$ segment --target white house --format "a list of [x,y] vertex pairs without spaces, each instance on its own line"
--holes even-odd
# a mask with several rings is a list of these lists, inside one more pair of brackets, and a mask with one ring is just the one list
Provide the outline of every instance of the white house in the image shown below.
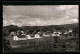
[[58,34],[55,36],[60,36],[60,34]]
[[59,35],[63,33],[61,32],[53,32],[52,36],[61,36]]
[[39,34],[35,34],[35,38],[41,38]]
[[24,34],[24,31],[21,31],[22,34]]
[[51,35],[47,34],[47,35],[43,33],[44,38],[45,37],[49,37]]
[[52,36],[56,36],[53,32]]
[[13,40],[18,40],[18,37],[15,35],[13,38]]
[[54,32],[52,33],[56,33],[58,32]]
[[71,34],[72,30],[72,29],[70,29],[69,31]]
[[64,32],[64,34],[68,34],[68,32]]
[[26,34],[22,34],[20,35],[25,35],[26,37]]
[[60,34],[54,34],[53,32],[52,36],[60,36]]
[[26,35],[27,39],[32,39],[30,35]]
[[58,34],[62,34],[62,32],[58,32]]
[[40,32],[37,33],[40,34]]

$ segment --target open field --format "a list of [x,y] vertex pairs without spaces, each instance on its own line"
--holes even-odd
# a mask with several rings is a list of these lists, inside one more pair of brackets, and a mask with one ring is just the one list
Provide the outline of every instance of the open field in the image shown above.
[[[17,41],[11,40],[10,39],[10,44],[12,44],[8,46],[11,46],[11,50],[10,53],[11,51],[14,52],[12,51],[17,52],[73,52],[78,51],[78,46],[79,48],[78,43],[78,38],[77,40],[76,36],[64,37],[66,36],[62,36],[58,37],[47,37],[38,39],[34,39],[22,40]],[[55,41],[55,39],[56,39],[56,40]]]

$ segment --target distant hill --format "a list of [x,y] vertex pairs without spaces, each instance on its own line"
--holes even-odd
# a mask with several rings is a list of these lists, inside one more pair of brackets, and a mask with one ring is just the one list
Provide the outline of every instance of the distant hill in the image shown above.
[[2,28],[10,29],[11,31],[11,29],[14,30],[16,29],[17,31],[18,29],[25,30],[33,30],[31,31],[36,30],[53,30],[57,29],[57,30],[61,29],[70,28],[78,28],[79,24],[77,23],[73,24],[69,24],[59,25],[52,25],[40,26],[25,26],[19,27],[15,25],[9,25]]
[[16,25],[10,25],[3,27],[3,32],[5,37],[7,34],[7,36],[11,33],[9,32],[15,31],[16,32],[18,30],[22,30],[27,32],[27,30],[30,34],[31,33],[34,31],[51,31],[58,30],[62,30],[70,28],[73,28],[71,29],[76,28],[78,29],[74,29],[74,32],[75,34],[77,32],[78,33],[79,28],[79,24],[77,23],[75,24],[71,24],[59,25],[52,25],[40,26],[25,26],[19,27]]

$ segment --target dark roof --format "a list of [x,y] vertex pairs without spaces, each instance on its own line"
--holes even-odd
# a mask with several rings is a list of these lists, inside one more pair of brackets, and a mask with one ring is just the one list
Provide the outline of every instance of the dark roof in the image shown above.
[[24,35],[17,35],[18,38],[23,38],[27,36]]
[[35,35],[30,35],[31,37],[35,37]]

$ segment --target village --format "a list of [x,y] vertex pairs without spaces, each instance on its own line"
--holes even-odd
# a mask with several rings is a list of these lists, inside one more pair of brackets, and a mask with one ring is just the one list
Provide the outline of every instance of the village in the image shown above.
[[12,6],[3,5],[3,19],[2,38],[3,51],[6,52],[21,52],[19,53],[24,52],[79,52],[79,27],[78,10],[78,5],[30,5],[26,6],[28,5]]
[[[67,29],[67,30],[63,32],[59,30],[56,30],[51,33],[50,31],[42,32],[37,31],[39,32],[37,32],[35,31],[31,33],[33,34],[27,33],[23,31],[18,30],[17,32],[11,32],[10,35],[9,34],[7,41],[8,39],[10,43],[9,47],[13,48],[14,49],[18,49],[15,51],[20,51],[20,49],[23,53],[24,51],[29,52],[41,52],[39,51],[44,52],[44,51],[51,52],[55,52],[53,51],[57,52],[62,51],[60,52],[69,51],[79,51],[77,50],[78,48],[78,44],[76,44],[80,41],[78,40],[77,40],[79,35],[77,33],[76,35],[74,34],[72,29]],[[25,50],[22,50],[23,49]]]
[[58,30],[59,31],[56,30],[55,32],[54,30],[52,34],[50,31],[42,32],[44,33],[40,32],[35,32],[37,31],[32,32],[35,34],[27,34],[26,32],[18,30],[17,33],[13,32],[10,33],[10,37],[13,37],[13,40],[22,40],[33,39],[37,38],[50,37],[50,36],[54,37],[55,36],[68,35],[72,36],[73,34],[72,35],[72,30],[70,28],[68,31],[62,32]]

